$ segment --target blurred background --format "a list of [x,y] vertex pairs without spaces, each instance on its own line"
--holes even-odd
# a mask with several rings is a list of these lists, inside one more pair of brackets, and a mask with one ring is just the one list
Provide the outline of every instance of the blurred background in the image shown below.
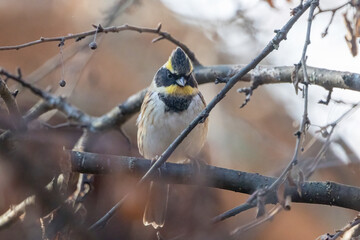
[[[91,24],[107,26],[126,24],[155,28],[161,21],[162,29],[184,43],[192,50],[203,65],[234,64],[245,64],[252,60],[272,37],[274,29],[280,29],[289,18],[290,9],[298,5],[299,1],[239,1],[232,0],[218,1],[172,1],[168,0],[134,1],[44,1],[40,0],[22,1],[1,0],[0,5],[0,46],[15,45],[45,37],[64,36],[94,29]],[[56,42],[46,43],[22,49],[0,52],[0,66],[13,73],[19,66],[25,79],[44,89],[50,88],[54,94],[66,96],[69,102],[91,115],[100,116],[128,98],[132,94],[148,86],[158,68],[164,64],[175,45],[165,40],[152,44],[155,35],[126,31],[118,33],[101,34],[97,36],[98,48],[94,51],[87,46],[94,37],[89,37],[78,42],[67,40],[62,48]],[[203,155],[212,165],[271,176],[277,176],[290,160],[294,150],[295,141],[294,134],[301,120],[303,101],[301,94],[296,95],[292,83],[261,87],[255,91],[248,105],[243,109],[238,109],[245,97],[237,93],[235,88],[211,111],[208,139]],[[210,228],[200,223],[246,201],[247,195],[222,190],[183,186],[177,186],[172,193],[170,201],[167,227],[161,232],[167,240],[187,230],[193,231],[195,239],[221,239],[231,230],[248,222],[255,217],[255,210],[250,210]],[[290,212],[281,212],[272,220],[245,233],[241,239],[313,239],[327,232],[332,233],[345,225],[355,216],[357,212],[335,207],[305,204],[293,204]],[[355,15],[354,9],[344,8],[337,12],[326,37],[322,39],[321,34],[330,20],[331,13],[320,14],[315,18],[307,64],[312,66],[344,71],[358,72],[359,56],[353,57],[344,39],[347,30],[342,18],[344,11]],[[321,166],[309,180],[331,181],[358,186],[359,166],[358,160],[360,133],[358,126],[360,117],[358,111],[346,119],[337,130],[335,139],[342,143],[334,146],[327,154]],[[44,126],[44,122],[54,125],[67,121],[62,114],[51,112],[32,124],[25,138],[29,144],[26,149],[30,155],[37,156],[33,166],[48,166],[57,156],[57,151],[63,147],[71,149],[82,131],[75,128],[50,129]],[[107,227],[96,235],[100,239],[155,239],[155,231],[142,225],[142,215],[145,202],[144,194],[140,193],[118,212]],[[86,225],[92,224],[123,196],[135,183],[137,179],[127,176],[96,176],[94,190],[84,202],[87,209]],[[310,86],[309,118],[312,124],[306,137],[305,152],[300,160],[314,158],[322,145],[321,136],[316,136],[317,125],[322,126],[333,121],[350,107],[345,104],[331,103],[327,106],[316,104],[320,99],[326,99],[327,92],[319,87]],[[135,115],[122,128],[131,141],[131,147],[122,134],[114,130],[100,135],[89,151],[116,155],[139,156],[136,141]],[[279,49],[260,64],[266,65],[289,66],[299,62],[305,38],[307,12],[292,29],[287,41],[282,42]],[[32,193],[16,172],[16,168],[5,161],[0,161],[0,213],[5,212],[10,206],[20,202]],[[27,215],[25,219],[0,232],[0,239],[38,239],[41,233],[35,212]],[[23,114],[40,99],[26,90],[21,88],[9,80],[10,89],[20,89],[17,101]],[[335,89],[332,98],[352,103],[359,102],[359,93]],[[199,87],[208,103],[221,90],[222,86],[209,83]],[[319,5],[325,9],[341,5],[344,1],[321,1]],[[52,171],[42,178],[33,180],[45,184],[51,179]],[[1,101],[1,118],[7,114]],[[60,89],[59,82],[63,78],[67,85]],[[245,87],[246,83],[238,83],[236,87]],[[6,130],[6,121],[1,128]]]

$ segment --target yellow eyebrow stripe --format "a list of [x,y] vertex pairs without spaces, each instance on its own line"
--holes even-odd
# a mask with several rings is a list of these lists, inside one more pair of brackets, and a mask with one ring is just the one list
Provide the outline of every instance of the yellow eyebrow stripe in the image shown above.
[[190,86],[181,87],[176,85],[171,85],[167,87],[165,87],[165,89],[166,93],[170,95],[192,95],[197,93],[198,91],[198,89]]
[[174,70],[172,64],[171,57],[172,57],[171,55],[165,65],[166,69],[167,69],[172,73],[174,73]]
[[190,72],[187,74],[191,74],[193,71],[193,65],[191,60],[189,59],[188,58],[190,65]]

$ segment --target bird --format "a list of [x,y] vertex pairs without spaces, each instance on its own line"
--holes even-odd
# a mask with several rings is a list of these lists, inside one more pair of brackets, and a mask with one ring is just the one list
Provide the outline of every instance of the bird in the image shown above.
[[[145,95],[137,121],[138,130],[137,133],[137,139],[139,151],[144,158],[155,160],[162,154],[175,139],[206,107],[206,103],[203,96],[198,88],[198,84],[193,73],[193,65],[190,59],[181,47],[177,47],[171,54],[166,63],[158,69]],[[169,190],[169,185],[158,181],[152,181],[150,184],[148,197],[143,217],[143,224],[158,229],[164,226],[168,202]],[[194,160],[202,148],[206,140],[208,129],[208,117],[203,122],[196,126],[171,155],[168,161],[178,163],[182,163],[188,160]]]

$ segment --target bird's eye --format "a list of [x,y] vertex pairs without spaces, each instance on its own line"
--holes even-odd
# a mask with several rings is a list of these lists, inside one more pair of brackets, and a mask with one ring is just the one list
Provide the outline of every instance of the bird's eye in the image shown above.
[[173,76],[169,71],[167,75],[168,79],[173,79]]

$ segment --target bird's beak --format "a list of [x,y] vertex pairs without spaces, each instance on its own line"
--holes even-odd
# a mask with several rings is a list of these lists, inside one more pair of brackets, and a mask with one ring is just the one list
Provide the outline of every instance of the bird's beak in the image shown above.
[[184,87],[186,84],[186,79],[183,77],[182,77],[178,79],[177,78],[176,82],[179,86]]

